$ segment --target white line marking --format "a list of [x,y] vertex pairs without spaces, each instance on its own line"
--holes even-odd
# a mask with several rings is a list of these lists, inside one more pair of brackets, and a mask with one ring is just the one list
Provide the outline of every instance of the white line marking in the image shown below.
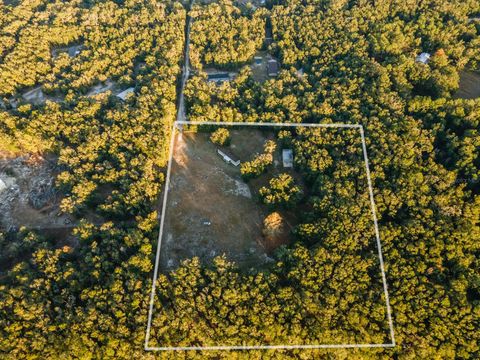
[[362,141],[362,145],[365,164],[366,167],[367,179],[369,190],[370,200],[372,212],[374,223],[378,254],[379,258],[383,284],[387,313],[388,322],[389,322],[391,340],[393,345],[395,345],[395,342],[393,326],[388,292],[382,252],[377,219],[376,212],[376,206],[374,201],[373,188],[372,186],[367,152],[363,126],[360,126],[360,132]]
[[151,323],[152,319],[154,301],[156,285],[156,281],[158,276],[159,261],[161,244],[161,240],[163,233],[164,222],[165,216],[165,212],[167,201],[167,197],[170,181],[171,166],[172,162],[174,142],[175,140],[176,125],[175,121],[172,127],[171,140],[170,144],[169,155],[169,159],[167,167],[167,174],[165,182],[165,190],[162,207],[162,213],[161,217],[159,233],[157,245],[156,258],[153,277],[152,291],[151,292],[148,318],[146,335],[145,340],[145,349],[147,349],[150,336]]
[[[393,324],[387,286],[385,271],[377,220],[376,211],[371,180],[365,139],[363,126],[358,124],[324,124],[302,123],[254,123],[232,122],[210,122],[188,121],[174,121],[171,138],[169,159],[165,184],[165,188],[157,247],[155,264],[149,310],[145,343],[145,351],[176,351],[199,350],[240,350],[263,349],[329,349],[352,348],[390,348],[396,346],[394,335]],[[149,347],[148,344],[150,337],[150,333],[156,284],[158,275],[159,259],[163,230],[168,190],[169,186],[175,136],[175,130],[178,125],[206,125],[229,126],[292,127],[314,127],[337,128],[359,128],[362,141],[362,147],[366,169],[371,207],[374,223],[377,248],[378,252],[387,312],[387,318],[390,330],[391,344],[329,344],[307,345],[269,345],[247,346],[216,346],[194,347]]]
[[248,346],[217,346],[195,347],[149,347],[144,350],[151,351],[157,351],[174,350],[178,351],[199,350],[242,350],[265,349],[329,349],[352,348],[390,348],[396,346],[393,344],[327,344],[323,345],[270,345]]
[[278,126],[287,127],[315,127],[338,128],[362,128],[362,125],[356,124],[332,123],[321,124],[309,123],[272,123],[238,122],[214,122],[208,121],[204,122],[198,121],[176,121],[177,124],[184,125],[206,125],[229,126],[247,126],[280,127]]

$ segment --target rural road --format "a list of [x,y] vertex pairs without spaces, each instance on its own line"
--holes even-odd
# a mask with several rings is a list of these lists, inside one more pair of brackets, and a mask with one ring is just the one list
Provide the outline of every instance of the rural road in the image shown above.
[[[189,76],[190,69],[189,60],[190,31],[192,19],[187,11],[187,18],[185,34],[184,62],[180,87],[178,103],[177,121],[186,121],[186,116],[184,96],[184,89]],[[194,1],[192,0],[189,5],[188,12],[193,5]]]

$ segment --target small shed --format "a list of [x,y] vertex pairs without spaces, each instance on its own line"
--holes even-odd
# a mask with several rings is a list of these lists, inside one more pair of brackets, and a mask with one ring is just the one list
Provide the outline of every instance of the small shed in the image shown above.
[[230,80],[230,74],[228,73],[210,73],[212,74],[208,74],[207,79],[209,81],[217,83],[222,83]]
[[431,56],[429,53],[424,52],[422,53],[416,57],[415,61],[421,63],[426,64],[429,60]]
[[239,159],[235,159],[234,155],[226,152],[225,150],[223,151],[219,149],[217,149],[217,153],[222,157],[224,161],[233,165],[237,167],[240,165],[240,161]]
[[277,60],[273,59],[269,59],[267,65],[267,70],[268,76],[273,77],[274,77],[278,76],[280,68],[280,66]]
[[134,93],[134,87],[130,87],[116,95],[119,98],[123,101],[125,101],[130,95]]
[[293,150],[291,149],[283,149],[282,151],[282,155],[283,167],[286,168],[292,168],[293,166]]

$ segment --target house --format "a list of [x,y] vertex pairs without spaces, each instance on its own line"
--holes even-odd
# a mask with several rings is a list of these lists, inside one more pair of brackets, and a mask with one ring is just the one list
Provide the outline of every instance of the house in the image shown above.
[[293,166],[293,150],[291,149],[283,149],[282,151],[282,155],[283,167],[286,168],[292,168]]
[[209,81],[214,82],[218,84],[225,82],[230,80],[230,74],[228,73],[210,73],[212,74],[208,74],[207,79]]
[[232,154],[227,154],[227,151],[223,151],[219,149],[217,149],[217,153],[222,157],[224,161],[238,167],[240,163],[240,160],[238,159],[234,160],[234,155]]
[[119,98],[123,101],[125,101],[130,95],[134,93],[134,87],[130,87],[116,95]]
[[273,77],[279,76],[278,75],[280,68],[278,61],[274,59],[269,59],[267,65],[267,70],[268,76]]
[[429,60],[431,56],[429,53],[424,52],[422,53],[416,57],[415,61],[421,63],[426,64]]

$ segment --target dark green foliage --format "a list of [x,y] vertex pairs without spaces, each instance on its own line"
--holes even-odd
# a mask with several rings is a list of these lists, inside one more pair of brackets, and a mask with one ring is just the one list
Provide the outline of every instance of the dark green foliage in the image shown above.
[[300,187],[296,185],[293,178],[289,174],[283,173],[271,179],[268,187],[264,187],[260,188],[259,192],[262,202],[272,208],[279,207],[290,208],[297,204],[302,199],[302,191]]
[[259,176],[265,172],[269,166],[273,164],[273,153],[276,148],[275,142],[270,140],[265,143],[264,148],[264,152],[255,156],[251,161],[241,163],[240,167],[240,171],[242,178],[246,181]]
[[[143,350],[157,220],[154,205],[162,183],[171,124],[175,116],[175,82],[179,74],[186,13],[178,2],[57,2],[20,0],[18,6],[0,4],[0,94],[7,104],[0,114],[0,144],[2,153],[55,152],[63,169],[57,185],[70,194],[61,205],[85,220],[73,230],[79,244],[70,248],[30,231],[0,234],[0,357],[8,359],[36,358],[137,359],[153,357]],[[458,72],[465,68],[479,69],[480,27],[467,19],[480,13],[478,0],[374,1],[284,0],[269,2],[275,52],[286,70],[279,77],[260,84],[254,81],[248,68],[242,69],[233,81],[218,87],[208,85],[200,75],[190,79],[185,92],[190,120],[287,122],[356,123],[364,126],[397,343],[394,349],[243,352],[164,353],[164,358],[237,358],[474,359],[479,357],[479,216],[479,100],[452,99],[458,84]],[[159,277],[151,345],[209,345],[389,342],[389,336],[359,130],[305,129],[292,136],[280,136],[280,145],[294,148],[296,168],[305,176],[309,191],[299,225],[294,228],[297,244],[279,249],[269,271],[244,273],[221,256],[212,264],[202,264],[196,259],[187,260],[177,271]],[[236,67],[250,60],[262,41],[265,11],[244,13],[227,1],[194,8],[197,21],[192,39],[192,64]],[[10,96],[41,84],[46,92],[63,98],[65,102],[11,107]],[[135,96],[125,104],[108,95],[84,96],[92,86],[109,78],[121,87],[136,86]],[[79,42],[86,47],[78,56],[52,56],[51,49]],[[257,163],[249,162],[245,174],[260,174],[273,159],[267,157]],[[423,51],[433,54],[428,64],[415,63],[415,57]],[[87,220],[92,213],[105,219],[99,226]]]

